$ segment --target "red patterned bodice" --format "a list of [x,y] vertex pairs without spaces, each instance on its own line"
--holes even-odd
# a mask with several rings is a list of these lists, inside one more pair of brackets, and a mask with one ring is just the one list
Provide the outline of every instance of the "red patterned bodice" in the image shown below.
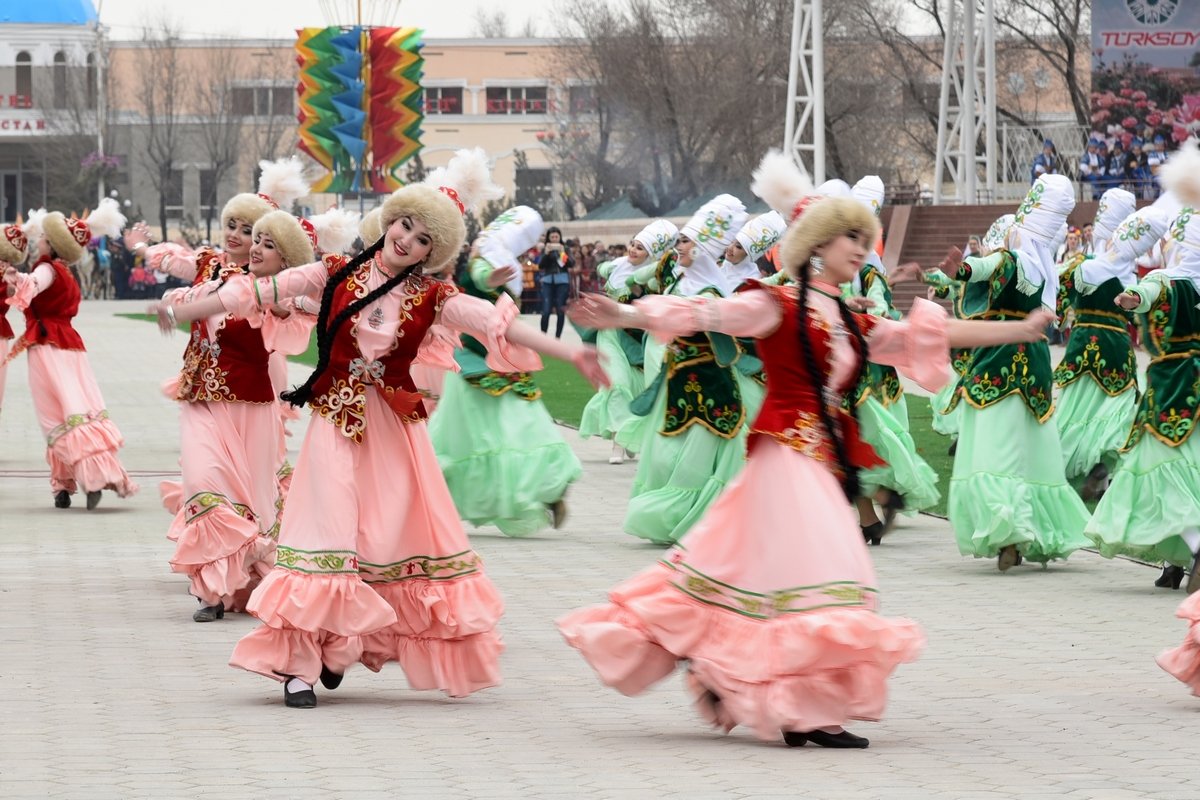
[[85,350],[82,339],[70,322],[77,315],[81,298],[80,289],[68,267],[62,261],[43,258],[34,267],[46,264],[54,270],[55,278],[52,284],[33,298],[29,306],[25,309],[26,329],[22,339],[27,346],[48,344],[66,350]]
[[[208,319],[192,322],[189,341],[184,353],[176,399],[188,402],[221,402],[272,403],[275,398],[268,370],[268,352],[264,346],[261,330],[251,326],[249,322],[227,315],[215,336],[211,338]],[[214,279],[222,284],[231,277],[246,274],[242,267],[224,264],[219,255],[203,249],[197,255],[197,276],[194,286]]]
[[[741,289],[768,291],[782,311],[782,321],[776,330],[758,342],[758,352],[769,378],[764,403],[750,430],[750,448],[762,437],[767,436],[810,457],[828,464],[835,472],[839,472],[837,459],[821,422],[818,391],[809,373],[800,342],[798,291],[793,287],[767,285],[751,281]],[[850,462],[861,469],[883,464],[871,446],[861,439],[856,421],[842,406],[842,396],[851,389],[856,370],[851,370],[842,386],[826,385],[824,401],[830,417],[840,428]],[[810,305],[807,320],[807,334],[818,369],[828,376],[832,365],[834,344],[837,338],[846,337],[860,359],[857,344],[840,319],[830,319]],[[865,335],[875,325],[875,317],[855,313],[855,318]]]
[[0,339],[10,339],[14,338],[14,331],[6,316],[8,310],[10,306],[0,296]]
[[[391,349],[379,359],[369,361],[363,356],[358,344],[357,331],[362,313],[356,314],[341,326],[332,343],[328,368],[313,387],[313,398],[310,403],[317,413],[336,426],[343,435],[357,443],[362,443],[366,432],[366,394],[368,386],[374,386],[392,411],[406,424],[427,418],[421,397],[410,375],[409,369],[428,330],[433,324],[444,302],[460,291],[454,284],[415,274],[390,291],[401,294],[400,311],[402,316],[395,341]],[[367,280],[372,267],[369,261],[336,287],[330,311],[330,320],[357,299],[368,294]],[[338,267],[327,262],[327,267],[332,274]]]

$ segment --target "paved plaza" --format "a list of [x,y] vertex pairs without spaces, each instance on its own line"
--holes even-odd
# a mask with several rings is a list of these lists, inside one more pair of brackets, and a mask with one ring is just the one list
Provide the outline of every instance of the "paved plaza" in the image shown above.
[[22,357],[10,367],[0,426],[0,797],[5,798],[659,798],[978,798],[1196,798],[1200,701],[1153,663],[1157,652],[1180,641],[1186,627],[1172,615],[1183,593],[1152,588],[1156,568],[1082,552],[1046,570],[1026,565],[1000,575],[993,562],[959,557],[946,521],[914,517],[872,552],[879,573],[885,614],[911,617],[923,624],[929,640],[922,659],[897,671],[885,720],[852,728],[873,741],[867,751],[834,751],[760,742],[741,729],[725,737],[707,729],[691,710],[678,675],[637,699],[600,686],[585,662],[560,639],[552,620],[568,609],[602,600],[606,588],[654,560],[660,551],[621,534],[621,520],[636,464],[608,465],[608,445],[563,430],[584,463],[585,475],[570,494],[571,516],[565,528],[518,541],[481,528],[471,536],[506,600],[504,685],[464,699],[409,691],[398,667],[352,670],[337,692],[321,691],[315,711],[286,709],[279,684],[225,666],[235,641],[256,623],[242,614],[203,626],[189,620],[195,606],[182,577],[168,572],[167,514],[158,501],[157,483],[178,473],[177,411],[158,389],[177,369],[185,338],[163,339],[149,323],[115,317],[143,304],[89,301],[77,320],[113,418],[127,438],[122,458],[143,489],[128,502],[107,494],[97,511],[53,509]]

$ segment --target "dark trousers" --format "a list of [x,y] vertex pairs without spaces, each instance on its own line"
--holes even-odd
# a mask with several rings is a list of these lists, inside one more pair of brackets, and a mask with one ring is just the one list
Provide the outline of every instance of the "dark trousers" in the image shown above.
[[540,286],[540,295],[542,315],[541,320],[541,329],[544,334],[548,332],[550,314],[554,310],[557,314],[555,338],[560,338],[564,327],[565,317],[565,310],[569,294],[569,283],[551,283],[543,281]]

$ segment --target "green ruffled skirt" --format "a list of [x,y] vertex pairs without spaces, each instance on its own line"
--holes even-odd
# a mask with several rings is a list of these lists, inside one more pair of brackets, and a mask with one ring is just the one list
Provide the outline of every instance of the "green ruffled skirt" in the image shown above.
[[937,485],[938,476],[916,451],[916,444],[908,431],[906,402],[903,394],[890,407],[885,408],[874,395],[869,395],[858,408],[857,413],[862,438],[872,446],[886,465],[860,471],[859,476],[864,495],[870,497],[881,488],[888,489],[901,495],[905,501],[905,512],[912,513],[934,506],[941,499]]
[[552,524],[546,507],[562,498],[569,485],[581,476],[583,468],[540,400],[524,400],[510,392],[495,397],[473,387],[455,373],[446,373],[442,397],[429,424],[429,434],[459,515],[476,526],[493,525],[508,536],[527,536]]
[[[694,424],[678,435],[666,436],[660,434],[657,427],[649,429],[643,444],[624,523],[624,530],[631,535],[662,545],[673,545],[701,518],[709,506],[745,465],[749,423],[748,419],[734,438],[728,439],[717,436],[704,427]],[[664,387],[659,393],[652,412],[644,420],[661,424],[665,413],[667,394]]]
[[1082,533],[1090,515],[1078,495],[1066,481],[1058,432],[1053,423],[1039,424],[1019,396],[1014,395],[982,410],[963,403],[959,440],[949,492],[948,514],[961,554],[988,558],[995,557],[1001,548],[1014,544],[1027,560],[1042,562],[1066,558],[1074,551],[1091,543]]
[[1180,447],[1170,447],[1146,431],[1133,449],[1123,456],[1085,531],[1105,557],[1124,555],[1152,562],[1167,562],[1183,567],[1191,567],[1193,554],[1179,534],[1188,528],[1200,526],[1200,440],[1193,434]]
[[628,406],[645,388],[642,369],[631,365],[628,358],[618,342],[618,336],[621,332],[607,329],[597,332],[596,346],[611,384],[609,388],[600,390],[590,398],[582,414],[579,431],[580,435],[585,438],[596,436],[610,439],[633,417]]
[[1116,465],[1120,448],[1124,445],[1135,416],[1137,404],[1137,393],[1133,387],[1117,396],[1109,396],[1091,377],[1083,376],[1063,388],[1054,412],[1053,421],[1058,430],[1063,453],[1066,476],[1073,483],[1080,483],[1096,465],[1103,462],[1111,471]]
[[[631,414],[616,432],[616,441],[629,452],[640,453],[646,438],[659,426],[650,419],[661,420],[661,416],[657,417],[653,415],[640,416]],[[651,387],[662,368],[667,345],[647,333],[644,344],[643,386]]]
[[931,426],[934,431],[942,435],[957,438],[962,414],[963,403],[961,402],[949,413],[942,413],[948,406],[957,388],[957,376],[955,376],[940,390],[930,398],[932,417]]

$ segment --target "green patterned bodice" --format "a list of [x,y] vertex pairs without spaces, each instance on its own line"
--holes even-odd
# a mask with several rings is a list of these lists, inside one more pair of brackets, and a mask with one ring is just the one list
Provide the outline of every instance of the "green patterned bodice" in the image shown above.
[[1063,359],[1054,372],[1055,384],[1064,387],[1085,376],[1090,377],[1111,397],[1136,389],[1136,361],[1127,327],[1133,316],[1117,307],[1113,299],[1125,290],[1118,279],[1111,278],[1103,282],[1091,293],[1082,293],[1077,283],[1079,276],[1078,265],[1062,275],[1060,293],[1064,306],[1074,310],[1075,319]]
[[719,364],[713,343],[706,333],[701,333],[675,338],[666,349],[662,373],[666,383],[667,399],[661,435],[670,436],[678,435],[697,423],[721,438],[734,438],[744,423],[745,412],[733,367]]
[[[1130,450],[1147,431],[1164,444],[1174,447],[1182,445],[1192,434],[1200,401],[1200,307],[1200,295],[1191,281],[1159,279],[1152,282],[1162,284],[1143,319],[1146,345],[1153,357],[1146,371],[1146,389],[1140,400],[1135,421],[1123,450]],[[1153,279],[1147,278],[1138,287],[1149,285]]]
[[[1048,342],[1043,341],[976,348],[972,354],[969,365],[946,411],[952,411],[961,398],[976,408],[984,409],[1016,393],[1021,397],[1029,411],[1042,424],[1049,418],[1053,409],[1052,393],[1053,379]],[[987,258],[999,257],[1001,262],[987,280],[967,283],[960,297],[959,316],[966,319],[1021,320],[1041,305],[1041,291],[1028,295],[1018,289],[1019,270],[1015,256],[1010,251],[1002,251]],[[984,260],[969,257],[962,264],[956,278],[967,282],[975,265]]]
[[[471,386],[493,396],[499,396],[510,391],[520,398],[531,401],[541,398],[541,392],[530,373],[501,373],[490,369],[486,364],[487,349],[485,345],[470,335],[464,334],[460,337],[463,347],[455,351],[455,359],[461,370],[461,377]],[[484,259],[477,258],[472,261],[461,280],[460,288],[467,294],[494,304],[502,294],[507,292],[504,287],[488,287],[484,280],[494,267]]]
[[[896,368],[868,361],[862,379],[852,392],[848,394],[844,403],[848,408],[850,403],[861,405],[873,393],[883,406],[887,407],[898,401],[904,392]],[[886,277],[874,266],[867,264],[860,270],[860,279],[863,295],[877,301],[882,300],[884,309],[871,309],[870,313],[889,319],[898,320],[901,315],[894,308],[892,291]]]

